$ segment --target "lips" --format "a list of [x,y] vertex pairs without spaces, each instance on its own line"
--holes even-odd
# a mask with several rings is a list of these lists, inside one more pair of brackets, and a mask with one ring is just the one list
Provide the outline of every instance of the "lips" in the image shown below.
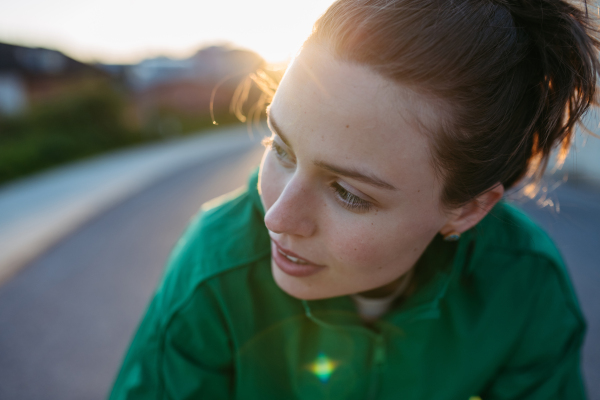
[[324,266],[316,264],[288,250],[281,247],[276,241],[272,240],[272,257],[279,269],[289,275],[297,277],[305,277],[316,273],[323,269]]

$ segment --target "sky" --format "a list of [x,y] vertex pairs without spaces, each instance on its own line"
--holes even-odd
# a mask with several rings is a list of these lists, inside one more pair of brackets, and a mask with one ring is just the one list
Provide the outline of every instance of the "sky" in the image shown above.
[[93,0],[0,0],[0,42],[57,49],[76,59],[89,62],[122,63],[134,63],[148,57],[163,55],[179,58],[188,57],[202,46],[228,43],[255,51],[272,63],[283,62],[293,56],[310,31],[313,23],[334,0],[198,0],[194,1],[184,0]]

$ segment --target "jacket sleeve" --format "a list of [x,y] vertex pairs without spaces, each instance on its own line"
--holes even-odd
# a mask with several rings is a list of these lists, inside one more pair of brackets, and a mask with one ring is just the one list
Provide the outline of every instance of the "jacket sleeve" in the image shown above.
[[585,322],[579,309],[576,297],[564,270],[552,267],[544,269],[548,272],[541,280],[541,288],[529,315],[528,323],[524,326],[520,341],[516,345],[507,362],[490,385],[480,397],[484,400],[545,400],[560,399],[581,400],[586,398],[585,391],[580,369],[580,352],[585,332]]
[[226,332],[226,322],[219,308],[218,301],[208,285],[201,285],[193,294],[182,302],[172,314],[163,312],[164,294],[159,292],[155,295],[127,353],[110,395],[110,400],[173,399],[227,399],[232,397],[232,360],[229,336]]

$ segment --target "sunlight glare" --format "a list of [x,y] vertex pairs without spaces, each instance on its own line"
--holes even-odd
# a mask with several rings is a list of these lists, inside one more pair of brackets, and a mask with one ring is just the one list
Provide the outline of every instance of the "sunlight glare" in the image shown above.
[[321,382],[326,383],[329,379],[336,368],[337,367],[337,363],[331,360],[326,356],[322,353],[320,353],[317,358],[309,367],[309,369]]
[[80,2],[65,0],[8,2],[0,15],[0,41],[31,46],[55,48],[83,61],[98,60],[104,62],[136,62],[145,57],[164,55],[175,57],[187,57],[204,45],[228,43],[256,51],[269,62],[282,62],[293,56],[311,30],[313,22],[331,5],[332,0],[306,0],[299,2],[283,2],[279,0],[258,0],[250,2],[239,0],[203,2],[186,0],[173,0],[169,2],[126,0],[111,0]]

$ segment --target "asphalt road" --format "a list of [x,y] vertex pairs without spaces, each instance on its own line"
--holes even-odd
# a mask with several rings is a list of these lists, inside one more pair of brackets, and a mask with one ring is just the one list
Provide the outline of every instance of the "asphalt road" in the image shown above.
[[[259,163],[261,148],[247,152],[240,152],[208,160],[160,182],[92,220],[39,258],[0,288],[0,399],[28,399],[67,400],[100,399],[106,396],[125,350],[158,280],[169,252],[189,220],[201,203],[244,184],[249,171]],[[570,266],[573,279],[589,323],[589,332],[584,353],[584,365],[591,399],[600,400],[600,292],[596,289],[600,284],[600,190],[584,189],[565,185],[553,192],[560,202],[560,214],[529,204],[524,206],[543,225],[556,240]]]

